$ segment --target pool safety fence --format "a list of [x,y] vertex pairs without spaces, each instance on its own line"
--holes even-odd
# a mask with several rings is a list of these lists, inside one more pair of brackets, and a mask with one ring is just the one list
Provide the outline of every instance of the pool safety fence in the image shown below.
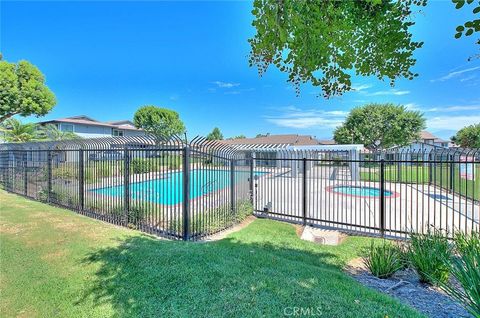
[[292,147],[288,145],[233,145],[223,141],[211,141],[198,137],[188,142],[176,136],[166,140],[142,136],[138,137],[120,137],[41,142],[0,144],[0,184],[3,189],[40,201],[70,209],[87,216],[156,235],[181,240],[198,240],[233,226],[252,214],[299,224],[331,228],[374,236],[395,237],[408,237],[410,232],[425,233],[433,227],[444,230],[451,237],[457,232],[479,231],[480,195],[480,151],[469,149],[449,149],[431,146],[420,149],[400,148],[379,152],[332,146],[329,150],[312,147]]

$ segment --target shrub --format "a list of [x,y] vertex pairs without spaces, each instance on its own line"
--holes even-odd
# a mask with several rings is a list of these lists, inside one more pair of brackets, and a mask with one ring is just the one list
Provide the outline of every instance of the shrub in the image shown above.
[[393,275],[397,271],[403,268],[402,253],[399,247],[392,244],[388,243],[384,240],[381,245],[375,245],[373,240],[371,244],[364,262],[367,267],[374,276],[381,278],[387,278]]
[[155,161],[151,159],[143,158],[133,158],[130,164],[132,174],[142,173],[146,173],[154,171],[157,165]]
[[445,283],[448,281],[449,275],[449,260],[452,254],[452,248],[446,236],[440,230],[435,229],[429,230],[427,234],[411,234],[411,238],[409,247],[408,256],[411,265],[414,267],[418,274],[421,282],[435,285]]
[[451,261],[451,266],[450,270],[451,274],[462,287],[463,288],[459,288],[450,283],[441,283],[440,286],[447,294],[456,299],[475,317],[480,317],[480,232],[475,232],[468,236],[464,234],[458,234],[455,238],[455,248],[458,254]]

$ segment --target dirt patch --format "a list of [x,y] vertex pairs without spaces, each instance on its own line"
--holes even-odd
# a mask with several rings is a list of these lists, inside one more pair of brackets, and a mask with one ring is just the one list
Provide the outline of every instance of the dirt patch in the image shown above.
[[345,270],[360,283],[396,298],[402,302],[413,307],[424,314],[429,317],[442,318],[473,317],[467,311],[451,298],[438,288],[420,283],[418,276],[413,269],[407,269],[399,271],[390,278],[386,279],[380,279],[370,274],[363,262],[363,258],[356,258],[349,262]]
[[251,215],[246,218],[240,223],[232,227],[222,231],[213,235],[211,235],[197,242],[207,242],[220,240],[224,238],[228,235],[232,233],[236,232],[244,228],[254,221],[255,219],[256,221],[256,217],[252,215]]

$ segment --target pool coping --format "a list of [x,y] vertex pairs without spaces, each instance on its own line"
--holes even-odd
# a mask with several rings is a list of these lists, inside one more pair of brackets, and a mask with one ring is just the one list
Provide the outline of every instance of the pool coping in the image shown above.
[[[334,185],[325,187],[326,191],[331,193],[349,197],[360,198],[379,199],[381,198],[380,194],[379,196],[370,196],[356,195],[343,193],[334,191],[333,189],[337,187],[342,187],[340,186],[346,187],[367,188],[374,188],[379,190],[380,192],[380,189],[375,187],[369,187],[355,186],[346,184],[342,185],[343,184],[336,184],[338,185]],[[400,195],[398,192],[387,189],[384,190],[391,192],[393,194],[389,196],[384,196],[385,199],[394,199],[400,197]]]

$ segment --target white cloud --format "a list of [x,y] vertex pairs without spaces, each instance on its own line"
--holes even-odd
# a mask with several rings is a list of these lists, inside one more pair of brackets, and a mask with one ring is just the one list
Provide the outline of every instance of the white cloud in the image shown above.
[[226,82],[218,81],[211,82],[216,85],[220,88],[230,88],[239,86],[241,84],[237,83]]
[[436,107],[424,110],[427,112],[456,112],[467,111],[480,110],[480,105],[461,105],[457,106],[439,107]]
[[464,82],[469,81],[476,78],[478,76],[474,75],[469,75],[471,76],[468,76],[464,78],[460,79],[460,82]]
[[432,82],[441,81],[445,81],[459,76],[465,73],[475,71],[480,69],[480,66],[476,66],[478,67],[473,67],[457,71],[453,71],[437,79],[429,80]]
[[355,84],[351,86],[352,90],[359,92],[366,89],[370,88],[373,86],[370,84]]
[[480,122],[480,115],[471,116],[462,115],[458,116],[440,116],[434,117],[427,119],[427,128],[434,130],[458,130],[466,126],[474,124]]
[[366,94],[369,96],[375,96],[392,95],[397,95],[395,96],[405,95],[410,93],[410,91],[406,90],[402,90],[393,89],[389,90],[379,91],[375,92]]
[[315,127],[322,128],[334,128],[340,125],[343,121],[348,112],[340,110],[333,110],[329,111],[313,109],[303,110],[293,106],[290,106],[279,109],[280,114],[276,116],[266,116],[266,120],[278,126],[292,128],[298,128],[298,129]]

